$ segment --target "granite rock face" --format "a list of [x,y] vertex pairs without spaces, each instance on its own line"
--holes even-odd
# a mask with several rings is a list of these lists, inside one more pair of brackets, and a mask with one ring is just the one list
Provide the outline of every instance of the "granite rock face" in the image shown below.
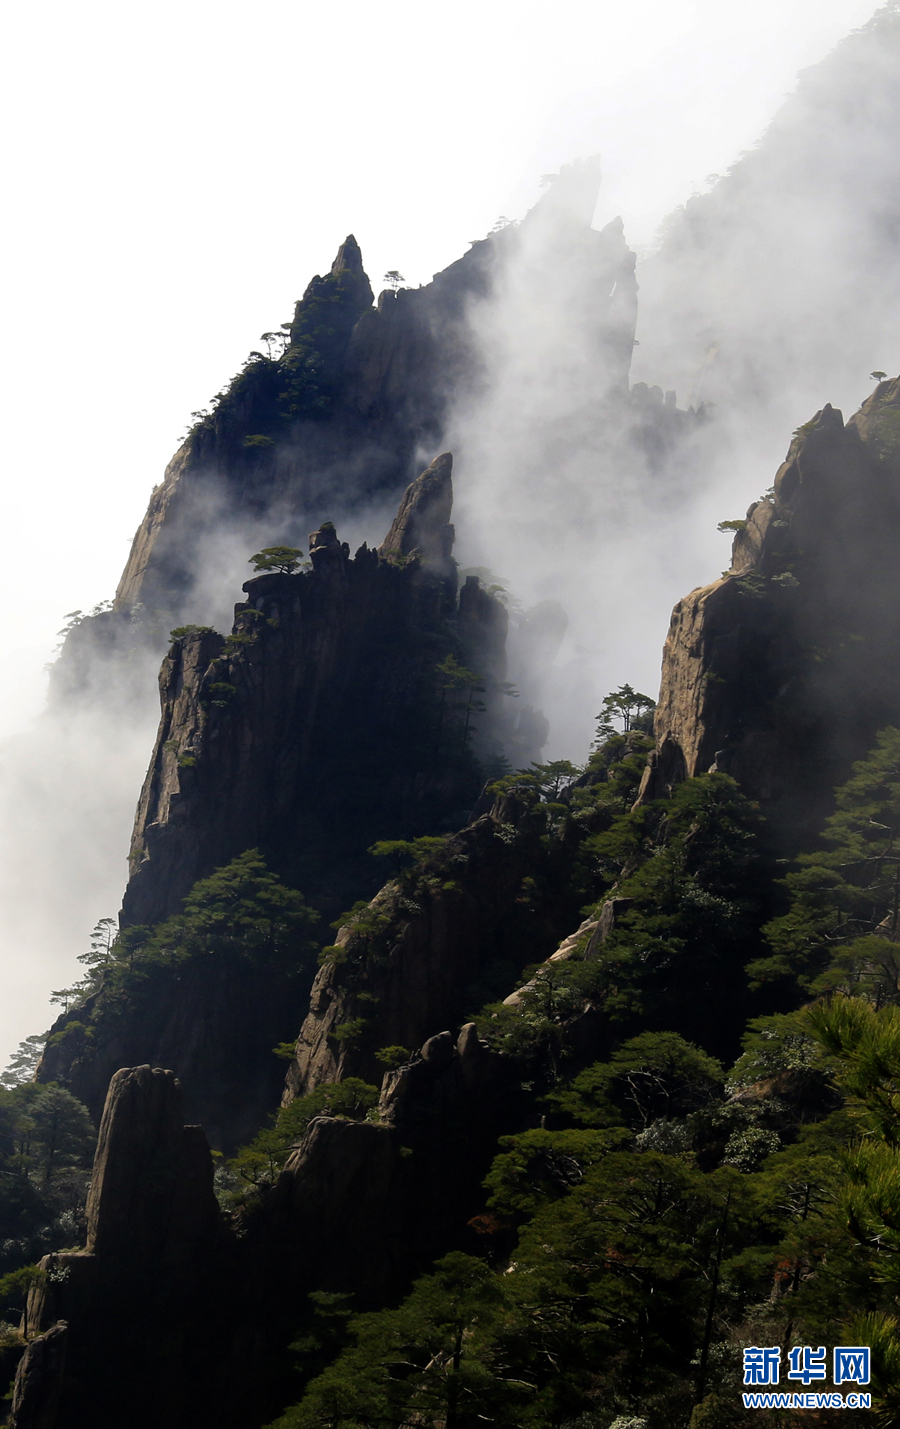
[[410,557],[415,551],[432,571],[444,575],[449,573],[454,534],[450,521],[452,510],[452,455],[444,452],[408,488],[389,532],[378,551],[380,558]]
[[402,1171],[399,1139],[390,1129],[379,1124],[322,1117],[313,1119],[302,1141],[285,1165],[265,1210],[264,1240],[277,1250],[283,1276],[295,1284],[321,1285],[328,1291],[355,1294],[365,1304],[377,1304],[396,1282],[399,1269],[405,1260],[401,1222],[398,1217]]
[[161,1423],[185,1427],[197,1420],[219,1354],[215,1283],[220,1266],[221,1224],[213,1189],[212,1161],[202,1128],[182,1125],[180,1085],[172,1072],[146,1066],[119,1070],[112,1080],[100,1129],[88,1205],[88,1244],[85,1252],[49,1255],[41,1263],[43,1278],[30,1290],[26,1318],[29,1345],[19,1376],[21,1406],[14,1422],[24,1429],[87,1429],[127,1422],[142,1429]]
[[713,768],[733,775],[762,806],[778,838],[806,839],[827,811],[831,790],[848,775],[850,763],[871,748],[877,730],[900,719],[900,674],[895,655],[900,634],[900,567],[895,556],[900,533],[900,379],[882,382],[845,427],[841,414],[828,405],[798,430],[770,493],[752,505],[735,537],[731,568],[721,579],[686,596],[674,609],[664,652],[661,691],[654,723],[658,747],[645,777],[642,798],[661,793],[673,782]]
[[[308,889],[335,860],[360,858],[367,844],[395,824],[404,829],[472,801],[465,771],[458,773],[428,743],[422,704],[431,696],[446,629],[456,623],[456,577],[451,555],[451,457],[445,453],[411,485],[380,553],[361,546],[354,559],[329,525],[310,536],[311,571],[302,575],[266,574],[244,583],[247,600],[236,607],[232,637],[200,632],[176,639],[160,673],[162,719],[137,814],[131,852],[132,876],[123,902],[126,923],[153,923],[175,911],[193,883],[247,848],[258,847],[296,884]],[[380,808],[361,820],[362,783],[374,779],[381,784]]]
[[10,1429],[56,1429],[58,1412],[62,1389],[69,1329],[64,1321],[60,1321],[43,1334],[37,1336],[30,1341],[18,1366],[12,1395],[11,1411],[7,1423]]
[[352,1292],[360,1305],[381,1303],[449,1248],[476,1248],[476,1235],[469,1223],[484,1209],[483,1181],[495,1153],[498,1135],[522,1129],[521,1069],[513,1058],[490,1049],[479,1040],[474,1024],[465,1024],[456,1035],[447,1030],[431,1035],[405,1065],[384,1075],[376,1122],[355,1123],[337,1118],[316,1118],[284,1168],[261,1217],[260,1236],[280,1249],[291,1283],[314,1283],[332,1291]]
[[472,244],[467,253],[423,287],[382,292],[376,306],[354,236],[342,243],[329,274],[314,277],[296,307],[282,355],[254,353],[210,414],[199,421],[172,460],[137,533],[116,596],[116,610],[126,614],[137,605],[179,612],[195,581],[198,551],[209,534],[266,513],[276,513],[287,538],[296,539],[296,517],[330,502],[334,511],[348,511],[376,495],[398,496],[414,474],[418,451],[442,444],[453,404],[479,394],[485,378],[475,310],[496,291],[528,231],[551,228],[563,262],[576,255],[585,272],[584,310],[592,315],[598,389],[626,390],[636,322],[635,256],[625,243],[619,219],[598,234],[590,228],[600,179],[599,168],[588,163],[565,172],[525,219]]
[[[507,610],[471,577],[458,600],[452,549],[452,460],[444,453],[410,486],[380,554],[363,546],[353,558],[330,523],[310,535],[310,570],[302,574],[263,574],[245,584],[247,600],[237,606],[232,636],[197,629],[176,638],[160,672],[162,714],[158,736],[137,811],[123,923],[151,926],[179,911],[191,886],[249,849],[259,849],[271,869],[304,893],[327,922],[378,887],[384,873],[365,852],[378,839],[415,836],[466,823],[482,781],[466,739],[467,691],[445,686],[437,666],[450,654],[482,676],[484,710],[475,717],[477,741],[517,744],[504,725]],[[151,969],[146,995],[138,988],[123,1010],[108,989],[57,1021],[40,1070],[41,1079],[61,1080],[99,1117],[110,1078],[122,1065],[163,1062],[175,1069],[186,1090],[191,1119],[201,1120],[217,1149],[233,1149],[250,1138],[278,1098],[282,1072],[270,1049],[295,1036],[305,1014],[311,974],[298,954],[295,963],[258,967],[249,959],[189,962],[169,972]],[[416,1046],[430,1028],[415,1026],[406,1045]],[[521,744],[522,758],[538,758],[539,744]]]
[[[447,841],[412,886],[389,883],[355,921],[340,929],[332,955],[318,973],[285,1086],[285,1104],[324,1083],[359,1075],[372,1082],[381,1075],[375,1052],[382,1047],[416,1048],[448,1022],[461,1023],[467,1011],[489,999],[490,988],[480,986],[486,969],[497,968],[510,982],[533,956],[533,936],[519,902],[524,879],[544,871],[547,861],[538,826],[512,796],[498,798],[491,810]],[[358,1035],[347,1036],[347,1028],[359,1025]]]
[[212,1160],[201,1126],[184,1126],[181,1086],[172,1072],[144,1066],[118,1071],[111,1080],[102,1119],[87,1206],[88,1254],[120,1263],[141,1259],[160,1265],[177,1265],[190,1260],[197,1247],[215,1235],[219,1212],[212,1189]]

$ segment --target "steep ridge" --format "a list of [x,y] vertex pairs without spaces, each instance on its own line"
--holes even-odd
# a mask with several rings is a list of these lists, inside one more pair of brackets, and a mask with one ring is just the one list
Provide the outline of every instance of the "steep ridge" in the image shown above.
[[[171,607],[174,595],[192,582],[189,546],[210,527],[281,506],[289,522],[291,507],[307,510],[339,490],[354,498],[407,481],[418,445],[437,441],[440,403],[431,325],[443,327],[444,362],[451,364],[460,295],[452,279],[428,290],[425,302],[398,302],[398,294],[385,292],[376,310],[357,241],[350,234],[339,249],[329,274],[313,278],[295,309],[280,357],[255,353],[210,414],[200,420],[173,459],[137,533],[116,596],[117,609],[128,611],[139,601]],[[480,263],[470,263],[459,281],[460,292],[479,291],[484,281]]]
[[285,330],[284,352],[254,353],[208,415],[202,416],[170,464],[137,534],[116,595],[116,610],[127,615],[136,604],[178,612],[196,577],[197,552],[208,534],[267,515],[278,517],[289,540],[297,537],[296,521],[337,499],[345,512],[382,492],[395,498],[412,476],[419,452],[443,442],[450,405],[476,393],[483,381],[482,360],[471,311],[490,297],[506,266],[534,224],[550,231],[558,262],[577,260],[584,268],[595,343],[598,394],[626,387],[636,320],[634,261],[617,220],[599,234],[590,228],[600,179],[598,166],[591,162],[567,167],[518,229],[514,224],[472,244],[468,252],[424,287],[383,291],[375,305],[358,244],[351,234],[340,247],[329,274],[313,277]]
[[[484,780],[470,740],[485,754],[503,744],[525,761],[539,756],[540,721],[504,694],[506,609],[471,576],[459,594],[452,553],[452,460],[444,453],[413,483],[379,552],[363,546],[353,559],[330,524],[310,537],[311,570],[300,574],[268,573],[247,582],[231,637],[196,629],[177,635],[159,676],[163,715],[137,812],[122,925],[151,927],[178,913],[191,887],[251,849],[259,850],[270,869],[304,892],[327,922],[362,894],[370,896],[381,881],[367,850],[377,839],[411,838],[464,824]],[[173,1066],[187,1089],[191,1115],[203,1121],[217,1145],[233,1146],[250,1135],[277,1097],[278,1073],[271,1047],[295,1035],[306,1009],[309,975],[299,952],[258,969],[238,957],[212,977],[200,961],[153,973],[153,986],[133,988],[124,1013],[117,994],[107,989],[56,1023],[41,1068],[42,1079],[61,1079],[99,1116],[109,1079],[118,1066],[149,1061]]]
[[[479,622],[470,617],[478,582],[470,585],[459,620],[453,543],[451,457],[445,453],[410,486],[390,534],[377,552],[362,546],[353,559],[330,524],[310,536],[311,572],[299,574],[266,574],[244,583],[248,599],[237,606],[231,637],[196,631],[176,638],[161,674],[162,720],[136,817],[123,915],[126,923],[154,923],[176,910],[194,882],[248,847],[259,847],[281,873],[302,888],[335,879],[334,864],[359,859],[374,837],[424,832],[452,812],[467,810],[477,793],[477,776],[460,729],[436,728],[441,702],[440,656],[463,653],[495,702],[505,670],[485,667],[485,655],[501,655],[501,641],[478,644]],[[499,602],[481,592],[501,632],[506,614]]]
[[[298,546],[325,517],[358,533],[367,515],[380,522],[431,453],[461,438],[460,414],[475,409],[491,385],[489,336],[513,269],[525,303],[578,334],[590,411],[578,417],[599,429],[623,463],[659,472],[692,437],[695,421],[663,403],[663,392],[643,386],[629,401],[628,384],[637,309],[636,261],[617,218],[600,233],[590,228],[601,176],[596,160],[566,166],[527,216],[473,243],[469,251],[426,286],[382,292],[375,307],[357,243],[348,235],[328,273],[313,279],[282,332],[268,334],[267,352],[256,352],[197,419],[151,497],[111,608],[74,614],[50,678],[50,707],[64,718],[100,703],[126,721],[145,708],[154,662],[163,656],[169,630],[187,622],[223,624],[248,553],[277,541]],[[513,672],[526,698],[539,704],[539,694],[524,684],[525,656]],[[536,633],[521,621],[526,638]]]
[[429,854],[420,871],[385,887],[368,906],[342,928],[313,985],[309,1007],[286,1080],[285,1104],[325,1083],[356,1075],[373,1081],[382,1074],[375,1054],[383,1047],[412,1050],[448,1025],[460,1027],[466,1014],[503,989],[553,938],[558,926],[574,913],[572,896],[539,917],[522,900],[523,886],[536,879],[564,885],[567,849],[546,847],[544,819],[534,817],[529,804],[511,793],[498,796],[490,810]]
[[877,729],[900,720],[900,677],[895,656],[900,630],[900,576],[896,556],[900,527],[900,379],[883,381],[848,424],[828,404],[797,432],[770,492],[752,505],[737,527],[731,569],[711,585],[693,591],[675,606],[664,651],[661,690],[655,718],[657,748],[644,781],[642,797],[656,797],[676,780],[715,768],[733,775],[751,797],[758,799],[779,841],[802,845],[817,829],[830,804],[832,790],[847,774],[850,763],[872,746]]

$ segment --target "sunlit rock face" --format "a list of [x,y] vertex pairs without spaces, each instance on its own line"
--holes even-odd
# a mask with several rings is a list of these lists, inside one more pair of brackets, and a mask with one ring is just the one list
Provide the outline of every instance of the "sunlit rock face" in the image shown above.
[[735,537],[732,567],[721,579],[686,596],[674,609],[664,654],[661,692],[656,717],[658,752],[645,792],[714,767],[731,774],[762,804],[777,831],[794,839],[816,829],[836,784],[846,778],[851,761],[869,750],[878,729],[900,721],[900,669],[895,658],[900,634],[900,567],[895,559],[900,532],[900,379],[883,381],[848,424],[828,405],[798,430],[770,494],[752,505]]

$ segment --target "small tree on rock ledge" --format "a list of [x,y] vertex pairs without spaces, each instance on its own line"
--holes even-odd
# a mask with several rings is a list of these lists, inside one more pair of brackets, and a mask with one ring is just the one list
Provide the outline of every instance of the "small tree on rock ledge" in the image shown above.
[[[655,702],[651,698],[632,689],[631,685],[625,684],[604,698],[597,720],[597,732],[593,747],[598,748],[608,739],[620,732],[627,735],[631,730],[650,731]],[[621,732],[617,727],[617,722],[621,722]]]
[[297,548],[293,548],[281,545],[263,549],[249,558],[257,573],[275,572],[289,574],[295,573],[300,567],[302,563],[302,552]]

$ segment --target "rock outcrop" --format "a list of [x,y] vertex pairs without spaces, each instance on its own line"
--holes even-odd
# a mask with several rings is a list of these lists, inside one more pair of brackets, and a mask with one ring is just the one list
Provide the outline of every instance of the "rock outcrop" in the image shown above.
[[408,488],[389,532],[378,551],[381,558],[401,557],[407,558],[417,553],[434,574],[449,574],[454,534],[450,521],[452,510],[452,455],[445,452]]
[[101,1124],[88,1203],[87,1250],[44,1256],[41,1277],[29,1293],[25,1327],[29,1342],[18,1376],[18,1429],[89,1429],[126,1422],[140,1429],[164,1422],[178,1427],[193,1424],[222,1351],[215,1312],[221,1231],[210,1154],[201,1128],[182,1124],[180,1086],[172,1072],[146,1066],[120,1070],[112,1080]]
[[[198,629],[177,636],[160,672],[162,718],[137,813],[123,923],[151,926],[176,913],[193,885],[247,850],[259,848],[271,869],[305,894],[327,922],[379,885],[384,873],[365,851],[378,839],[416,836],[464,824],[483,782],[469,740],[488,752],[503,741],[525,759],[539,756],[504,725],[507,614],[503,605],[470,576],[459,598],[452,556],[452,457],[444,453],[410,485],[380,553],[363,546],[354,559],[329,523],[310,537],[311,569],[302,574],[268,573],[246,582],[231,637]],[[105,989],[55,1024],[39,1076],[64,1082],[99,1117],[110,1078],[120,1066],[162,1062],[175,1068],[185,1087],[191,1116],[202,1121],[217,1148],[233,1149],[250,1138],[277,1099],[281,1073],[271,1048],[295,1036],[305,1014],[311,974],[298,956],[293,965],[260,966],[241,958],[158,969],[123,1002],[115,989]],[[438,977],[424,1023],[409,1017],[404,1046],[416,1046],[445,1014],[445,978]],[[448,656],[480,674],[483,710],[472,714],[473,691],[460,676],[440,674]]]
[[116,1072],[110,1083],[100,1129],[87,1206],[87,1253],[122,1265],[140,1258],[159,1267],[189,1262],[199,1246],[214,1236],[219,1213],[212,1189],[212,1161],[202,1126],[184,1126],[181,1085],[172,1072],[144,1066]]
[[[632,899],[610,897],[603,904],[597,916],[584,919],[576,930],[561,941],[558,947],[541,966],[541,972],[557,963],[571,961],[591,961],[597,957],[600,949],[625,911],[631,906]],[[504,1006],[521,1006],[526,999],[522,995],[531,991],[537,984],[537,978],[532,978],[503,999]]]
[[513,797],[504,794],[482,817],[449,839],[403,881],[388,884],[358,916],[338,932],[336,944],[313,984],[309,1007],[286,1080],[285,1103],[325,1083],[359,1075],[371,1081],[381,1076],[376,1054],[383,1047],[414,1049],[448,1022],[460,1025],[467,1014],[510,985],[553,933],[522,897],[527,880],[545,876],[553,861],[542,841],[544,825]]
[[645,777],[642,798],[663,792],[673,782],[713,768],[732,774],[763,807],[778,839],[802,843],[819,825],[835,785],[846,777],[851,762],[871,747],[877,729],[900,720],[900,675],[895,656],[900,633],[900,567],[895,556],[900,533],[900,378],[881,384],[845,427],[841,414],[828,405],[797,431],[771,492],[752,505],[735,537],[731,570],[711,585],[694,591],[675,607],[664,651],[661,692],[654,722],[658,747]]
[[[334,874],[334,862],[359,860],[372,839],[419,829],[473,801],[471,766],[445,758],[430,720],[429,702],[437,699],[435,665],[453,646],[457,583],[452,559],[451,458],[445,453],[411,485],[381,553],[361,547],[354,558],[329,524],[310,537],[311,572],[303,574],[266,574],[244,583],[247,600],[236,607],[234,632],[229,638],[202,631],[177,637],[161,671],[162,720],[136,819],[131,856],[132,876],[124,900],[125,922],[152,923],[176,910],[194,882],[248,847],[259,847],[282,873],[304,889]],[[364,811],[363,784],[379,786],[378,809]]]
[[413,474],[417,451],[440,444],[453,403],[479,392],[484,366],[472,309],[491,296],[531,227],[552,228],[567,261],[576,250],[585,272],[584,308],[594,315],[592,353],[597,365],[598,396],[609,387],[626,390],[636,316],[635,255],[627,248],[619,219],[599,234],[590,229],[600,178],[597,164],[570,165],[524,221],[473,243],[467,253],[423,287],[382,292],[375,306],[359,247],[351,234],[340,247],[329,274],[313,278],[296,308],[282,355],[253,354],[209,415],[201,418],[168,467],[137,534],[116,595],[116,609],[125,615],[138,604],[179,612],[196,578],[198,554],[208,534],[266,512],[277,512],[286,537],[297,540],[296,520],[325,501],[344,512],[376,494],[398,495]]
[[482,1183],[501,1135],[522,1127],[521,1069],[514,1059],[485,1047],[472,1024],[434,1035],[400,1068],[386,1075],[375,1119],[362,1122],[321,1115],[313,1120],[274,1185],[244,1218],[239,1236],[221,1220],[212,1193],[212,1168],[201,1128],[180,1126],[181,1092],[173,1073],[149,1067],[123,1069],[113,1078],[101,1126],[91,1189],[87,1250],[44,1256],[40,1280],[29,1294],[25,1328],[28,1342],[17,1374],[12,1423],[19,1429],[151,1429],[162,1423],[174,1429],[235,1429],[268,1421],[296,1388],[285,1349],[303,1325],[312,1291],[347,1295],[356,1309],[374,1308],[397,1296],[441,1254],[452,1248],[474,1249],[485,1196]]
[[18,1366],[12,1394],[11,1412],[7,1421],[8,1429],[55,1429],[62,1390],[69,1328],[63,1320],[44,1333],[36,1336],[28,1344]]
[[275,1246],[293,1284],[314,1284],[330,1291],[352,1292],[361,1305],[381,1303],[448,1249],[476,1246],[476,1234],[469,1224],[484,1208],[483,1178],[488,1172],[499,1135],[522,1129],[521,1070],[514,1058],[491,1050],[479,1040],[474,1024],[464,1024],[456,1035],[447,1030],[431,1035],[405,1065],[385,1075],[375,1121],[360,1123],[334,1118],[316,1118],[287,1163],[251,1234]]

